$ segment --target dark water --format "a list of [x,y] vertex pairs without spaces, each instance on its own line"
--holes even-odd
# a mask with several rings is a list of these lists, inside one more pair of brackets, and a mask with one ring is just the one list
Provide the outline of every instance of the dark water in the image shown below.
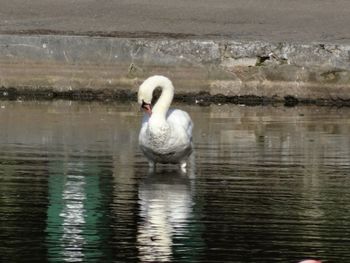
[[289,108],[225,106],[199,107],[180,106],[190,113],[195,123],[194,139],[196,150],[192,165],[185,175],[173,166],[163,166],[154,173],[149,173],[147,164],[136,145],[141,115],[136,105],[102,105],[91,103],[55,102],[0,102],[0,262],[255,262],[296,262],[301,259],[312,257],[329,262],[350,262],[350,109],[305,107]]

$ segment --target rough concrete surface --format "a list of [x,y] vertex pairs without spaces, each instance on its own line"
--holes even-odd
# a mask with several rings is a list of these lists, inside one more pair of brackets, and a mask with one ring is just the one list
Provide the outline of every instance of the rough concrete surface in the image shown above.
[[191,98],[195,101],[205,100],[210,97],[220,101],[240,102],[255,97],[259,102],[278,101],[334,104],[350,104],[350,1],[335,0],[331,1],[307,0],[303,1],[271,0],[228,0],[208,1],[133,0],[121,1],[64,0],[55,2],[46,0],[28,1],[21,0],[7,1],[0,0],[0,84],[2,97],[24,94],[40,94],[49,98],[57,96],[84,96],[88,98],[133,97],[140,82],[151,74],[163,74],[169,76],[175,83],[177,94]]
[[141,36],[160,37],[164,36],[183,37],[189,36],[202,37],[225,37],[236,40],[259,40],[279,42],[284,41],[297,41],[308,42],[312,41],[346,43],[350,42],[350,1],[346,0],[202,0],[122,0],[115,1],[107,0],[61,0],[57,1],[47,0],[0,0],[0,33],[9,32],[15,33],[26,32],[42,32],[97,35],[95,34],[122,36]]

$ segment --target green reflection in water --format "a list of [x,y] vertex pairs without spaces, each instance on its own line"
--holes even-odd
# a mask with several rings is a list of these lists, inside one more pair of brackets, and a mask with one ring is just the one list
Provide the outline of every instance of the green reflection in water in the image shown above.
[[78,160],[69,162],[61,161],[50,163],[49,188],[49,203],[47,215],[47,240],[49,260],[51,262],[73,261],[94,261],[102,256],[101,245],[103,232],[103,215],[105,211],[101,210],[101,204],[102,196],[99,182],[101,170],[96,162]]
[[[64,205],[62,199],[62,195],[64,187],[64,176],[59,176],[54,174],[49,176],[48,182],[49,190],[48,196],[50,200],[47,213],[47,226],[46,230],[47,234],[48,256],[51,262],[57,262],[61,261],[60,257],[56,256],[62,254],[61,249],[60,242],[63,230],[63,219],[60,215]],[[61,168],[60,166],[56,168]],[[62,173],[63,175],[63,168]]]

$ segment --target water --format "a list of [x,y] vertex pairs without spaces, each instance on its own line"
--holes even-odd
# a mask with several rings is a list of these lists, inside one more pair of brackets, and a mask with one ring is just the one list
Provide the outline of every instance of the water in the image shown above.
[[289,108],[277,107],[245,107],[232,105],[204,107],[179,105],[190,113],[195,123],[194,138],[196,151],[192,165],[185,175],[173,166],[163,166],[154,173],[149,173],[147,163],[136,145],[141,115],[136,104],[111,104],[107,105],[61,101],[51,102],[11,102],[1,101],[0,109],[0,262],[246,262],[296,262],[300,259],[312,257],[331,262],[350,262],[350,109],[306,107]]

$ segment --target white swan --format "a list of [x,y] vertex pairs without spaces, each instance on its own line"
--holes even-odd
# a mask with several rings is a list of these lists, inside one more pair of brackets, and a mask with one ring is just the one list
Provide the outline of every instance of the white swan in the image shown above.
[[[180,164],[182,169],[186,168],[187,160],[192,151],[192,132],[193,124],[189,115],[184,111],[177,109],[169,109],[171,103],[173,99],[174,89],[172,82],[166,77],[157,75],[148,78],[140,85],[138,93],[138,102],[146,113],[142,121],[142,125],[139,136],[139,144],[142,151],[148,160],[150,167],[154,168],[157,163],[167,163]],[[158,100],[152,109],[151,103],[154,89],[158,87],[162,88],[162,92]]]

